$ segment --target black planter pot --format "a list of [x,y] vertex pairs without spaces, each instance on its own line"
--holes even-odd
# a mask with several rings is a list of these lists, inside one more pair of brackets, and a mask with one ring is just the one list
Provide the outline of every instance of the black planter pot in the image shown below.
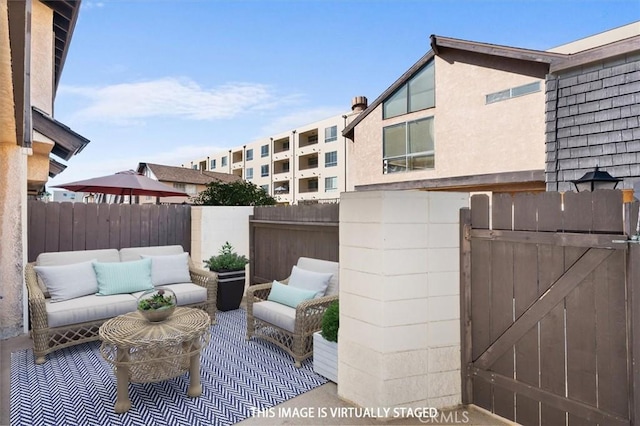
[[245,282],[245,270],[238,271],[217,272],[218,278],[217,301],[217,309],[221,311],[226,311],[238,309],[242,300],[244,294]]

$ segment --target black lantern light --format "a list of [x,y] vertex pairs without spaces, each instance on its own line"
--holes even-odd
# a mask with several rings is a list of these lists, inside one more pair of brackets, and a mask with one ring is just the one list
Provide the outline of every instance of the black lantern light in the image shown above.
[[590,192],[601,189],[615,189],[617,185],[623,179],[615,178],[605,171],[600,171],[598,166],[596,166],[594,171],[585,173],[580,179],[570,181],[576,186],[577,192],[592,191]]

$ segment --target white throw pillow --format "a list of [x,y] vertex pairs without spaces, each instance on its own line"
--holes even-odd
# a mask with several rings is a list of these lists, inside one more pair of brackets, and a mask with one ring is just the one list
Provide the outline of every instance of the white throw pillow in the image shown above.
[[324,296],[330,280],[333,275],[332,273],[321,273],[302,269],[294,265],[288,283],[289,286],[301,289],[315,291],[315,298]]
[[180,254],[170,255],[163,255],[157,256],[141,255],[141,258],[146,259],[151,259],[152,263],[152,282],[154,286],[167,285],[165,284],[188,283],[192,281],[189,272],[189,261],[188,263],[189,254],[185,252]]
[[34,266],[36,274],[41,278],[51,297],[51,302],[58,302],[92,294],[95,294],[98,290],[98,285],[95,273],[92,264],[96,259],[85,262],[65,265],[53,266]]

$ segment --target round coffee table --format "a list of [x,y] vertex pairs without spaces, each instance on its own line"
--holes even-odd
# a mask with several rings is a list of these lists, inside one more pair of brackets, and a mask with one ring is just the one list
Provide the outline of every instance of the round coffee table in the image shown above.
[[131,407],[128,390],[128,382],[137,383],[156,382],[179,376],[189,370],[190,382],[187,394],[191,397],[199,397],[203,391],[200,381],[200,349],[208,343],[210,336],[210,316],[200,309],[177,307],[172,316],[162,322],[149,322],[137,311],[118,316],[107,321],[99,328],[99,335],[102,342],[100,349],[103,358],[114,366],[117,382],[117,398],[114,411],[119,414],[128,411]]

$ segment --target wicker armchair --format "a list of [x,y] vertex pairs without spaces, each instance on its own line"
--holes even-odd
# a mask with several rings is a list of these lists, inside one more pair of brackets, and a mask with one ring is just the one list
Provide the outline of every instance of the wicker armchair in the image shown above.
[[[40,287],[34,267],[36,262],[25,265],[25,279],[28,295],[28,301],[31,331],[31,335],[34,342],[34,352],[36,364],[41,364],[45,362],[45,356],[55,350],[99,339],[98,331],[100,326],[110,318],[94,321],[71,324],[59,327],[49,327],[47,305],[48,300]],[[189,270],[191,279],[193,283],[207,289],[207,300],[201,303],[183,306],[188,307],[199,308],[207,312],[211,319],[211,323],[215,325],[217,284],[215,274],[195,267],[189,258]]]
[[[296,367],[300,367],[303,361],[313,355],[313,334],[321,329],[321,321],[326,308],[333,302],[338,300],[339,284],[339,263],[302,257],[298,260],[297,267],[316,272],[331,272],[333,275],[324,296],[302,302],[295,309],[295,318],[292,326],[276,325],[263,315],[261,319],[254,314],[254,305],[267,301],[273,283],[253,285],[248,288],[246,296],[247,324],[247,340],[256,337],[274,343],[291,355],[294,359]],[[274,312],[275,315],[293,315],[294,309],[283,306],[281,312]],[[280,283],[288,284],[288,278]]]

